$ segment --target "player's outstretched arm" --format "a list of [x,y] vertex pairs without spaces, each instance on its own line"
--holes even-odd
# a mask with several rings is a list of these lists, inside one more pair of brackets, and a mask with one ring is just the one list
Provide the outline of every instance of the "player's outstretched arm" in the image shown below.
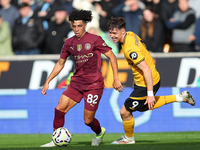
[[124,88],[121,84],[121,83],[118,77],[118,70],[117,59],[116,57],[111,50],[106,53],[105,54],[106,57],[110,59],[111,66],[113,71],[113,80],[114,78],[113,84],[113,88],[119,91],[119,92],[123,92]]
[[49,87],[49,84],[52,79],[57,76],[64,67],[66,60],[67,59],[61,59],[61,57],[55,65],[51,73],[45,83],[42,89],[42,94],[45,95],[46,95],[46,92]]

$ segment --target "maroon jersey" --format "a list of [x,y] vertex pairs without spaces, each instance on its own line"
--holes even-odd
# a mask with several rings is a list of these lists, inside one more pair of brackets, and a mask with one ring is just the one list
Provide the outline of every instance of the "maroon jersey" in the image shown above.
[[104,86],[104,79],[101,72],[101,53],[105,53],[112,49],[111,48],[107,46],[103,39],[99,36],[86,32],[79,40],[74,36],[71,38],[66,40],[66,41],[62,49],[60,56],[60,58],[65,59],[70,55],[72,55],[74,59],[75,65],[75,72],[73,76],[71,77],[71,81],[70,83],[71,87],[81,90],[97,89],[105,87]]

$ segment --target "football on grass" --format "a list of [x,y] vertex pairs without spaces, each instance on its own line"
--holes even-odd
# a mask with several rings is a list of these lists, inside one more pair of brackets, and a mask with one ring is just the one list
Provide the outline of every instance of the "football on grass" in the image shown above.
[[67,128],[62,127],[57,129],[53,132],[52,138],[53,142],[58,146],[66,146],[71,142],[72,136],[70,132]]

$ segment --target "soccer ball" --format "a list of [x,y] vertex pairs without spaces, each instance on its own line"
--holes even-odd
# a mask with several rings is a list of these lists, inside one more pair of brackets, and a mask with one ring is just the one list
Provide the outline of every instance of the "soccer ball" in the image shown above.
[[72,135],[69,130],[63,127],[56,129],[53,133],[52,138],[53,142],[58,146],[66,146],[71,142],[72,136]]

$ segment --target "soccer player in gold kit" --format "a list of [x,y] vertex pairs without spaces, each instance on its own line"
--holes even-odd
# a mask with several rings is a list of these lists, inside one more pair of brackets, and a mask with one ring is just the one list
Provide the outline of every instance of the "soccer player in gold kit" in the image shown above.
[[184,91],[180,94],[176,95],[160,96],[154,96],[158,90],[160,86],[160,77],[159,73],[156,69],[153,59],[150,54],[142,40],[139,36],[132,32],[125,30],[126,23],[123,17],[118,17],[109,19],[108,26],[110,35],[114,42],[120,42],[122,45],[122,50],[124,54],[126,60],[130,66],[132,70],[134,77],[134,89],[133,91],[126,100],[120,111],[121,116],[123,121],[123,126],[125,133],[125,135],[110,144],[135,144],[134,135],[133,131],[135,122],[132,113],[135,111],[143,111],[152,110],[160,107],[166,104],[174,102],[185,102],[190,104],[193,106],[195,105],[195,101],[188,91]]

